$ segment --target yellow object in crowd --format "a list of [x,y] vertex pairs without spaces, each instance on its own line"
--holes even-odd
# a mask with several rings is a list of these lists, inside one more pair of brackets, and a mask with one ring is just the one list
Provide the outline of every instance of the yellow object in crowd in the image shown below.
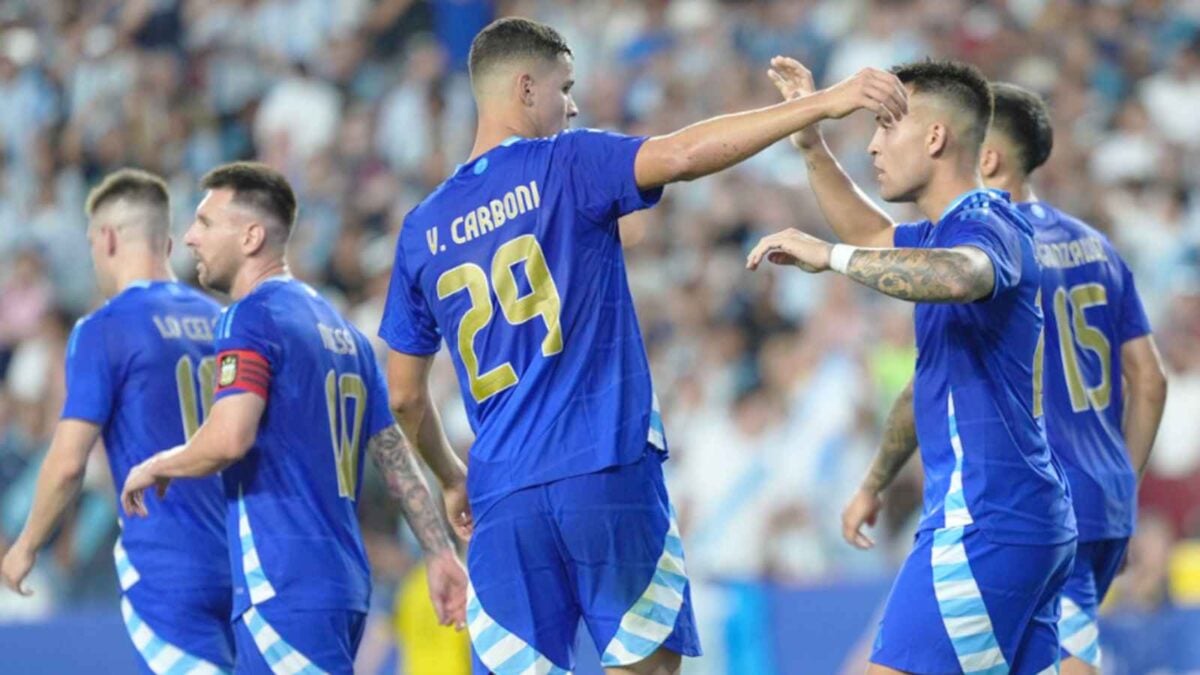
[[393,618],[395,634],[401,649],[401,672],[405,675],[470,675],[471,668],[469,638],[466,631],[458,632],[452,628],[440,626],[429,599],[427,575],[425,565],[421,564],[411,570],[396,593]]

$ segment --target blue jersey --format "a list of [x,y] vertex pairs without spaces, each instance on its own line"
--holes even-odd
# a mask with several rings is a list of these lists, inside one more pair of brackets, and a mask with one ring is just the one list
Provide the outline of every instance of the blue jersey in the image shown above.
[[[77,324],[69,340],[66,364],[67,396],[62,417],[99,424],[115,486],[124,485],[129,470],[155,453],[181,444],[197,430],[213,400],[213,325],[221,308],[198,291],[177,282],[136,282]],[[224,520],[224,495],[219,477],[175,481],[167,498],[151,505],[148,518],[125,519],[117,550],[117,567],[124,590],[137,581],[152,589],[176,591],[230,588],[230,578]]]
[[261,396],[267,401],[255,442],[244,458],[223,471],[228,510],[226,519],[233,572],[235,619],[249,607],[273,599],[291,609],[339,609],[366,612],[370,593],[369,569],[355,510],[362,472],[362,458],[370,437],[394,423],[387,405],[386,385],[368,340],[310,287],[285,276],[265,281],[225,311],[217,325],[217,400],[236,394]]
[[634,159],[644,139],[590,130],[570,130],[549,138],[511,139],[461,167],[408,215],[402,229],[380,334],[394,350],[413,355],[435,354],[444,335],[450,347],[475,439],[469,457],[468,490],[477,519],[497,499],[521,488],[635,462],[645,454],[647,441],[665,451],[661,422],[656,411],[648,363],[626,277],[617,218],[656,203],[662,190],[639,191],[634,176]]
[[1019,207],[1034,227],[1037,257],[1042,269],[1042,306],[1045,315],[1043,401],[1049,445],[1062,463],[1069,479],[1081,541],[1129,537],[1133,533],[1136,503],[1136,477],[1127,452],[1122,431],[1123,411],[1121,348],[1124,342],[1150,334],[1150,326],[1137,292],[1131,272],[1103,235],[1076,219],[1043,203],[1028,203]]
[[1077,533],[1063,473],[1048,449],[1041,420],[1034,415],[1034,362],[1043,320],[1037,301],[1041,274],[1034,255],[1031,226],[1002,193],[977,190],[964,194],[949,207],[936,226],[929,221],[896,227],[893,240],[897,247],[942,248],[973,246],[988,255],[996,274],[992,296],[970,304],[917,304],[914,313],[918,354],[914,384],[915,423],[925,471],[925,505],[920,530],[975,524],[996,542],[1024,544],[1052,544],[1070,541]]

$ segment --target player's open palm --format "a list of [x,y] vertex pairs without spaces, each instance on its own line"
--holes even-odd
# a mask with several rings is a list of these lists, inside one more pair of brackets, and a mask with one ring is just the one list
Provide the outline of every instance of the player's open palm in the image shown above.
[[834,118],[841,118],[861,109],[866,109],[888,122],[893,123],[903,117],[908,111],[908,98],[907,91],[896,75],[876,68],[865,68],[854,75],[826,89],[828,100],[827,116]]
[[452,549],[445,549],[428,557],[427,562],[428,585],[431,600],[440,624],[444,626],[452,625],[460,630],[466,625],[467,579],[466,571]]
[[0,575],[3,579],[4,585],[14,592],[24,596],[32,596],[32,591],[24,587],[23,583],[34,565],[36,558],[36,553],[17,542],[6,552],[0,565]]
[[842,533],[845,540],[854,547],[865,550],[874,547],[874,541],[862,531],[865,526],[874,526],[882,506],[882,502],[878,495],[872,492],[860,489],[854,495],[843,511],[842,518]]
[[793,228],[764,237],[749,254],[747,260],[747,269],[756,270],[764,259],[776,265],[794,265],[808,272],[820,272],[829,269],[831,244]]
[[[814,80],[811,72],[797,60],[789,57],[777,56],[772,59],[768,75],[779,91],[784,100],[791,100],[812,94],[815,90]],[[821,139],[819,124],[813,124],[789,137],[792,144],[797,148],[802,150],[818,145]]]

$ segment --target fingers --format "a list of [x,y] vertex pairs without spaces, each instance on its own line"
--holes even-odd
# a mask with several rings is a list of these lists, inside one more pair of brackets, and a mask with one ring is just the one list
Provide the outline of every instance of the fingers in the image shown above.
[[158,498],[161,499],[165,497],[170,484],[170,480],[161,480],[157,481],[155,487]]
[[757,245],[750,252],[747,257],[747,269],[752,270],[756,270],[759,266],[766,255],[778,247],[777,239],[778,235],[771,235],[761,239]]
[[133,517],[145,517],[149,514],[144,503],[143,489],[135,489],[133,490],[128,490],[122,493],[121,502],[126,514]]

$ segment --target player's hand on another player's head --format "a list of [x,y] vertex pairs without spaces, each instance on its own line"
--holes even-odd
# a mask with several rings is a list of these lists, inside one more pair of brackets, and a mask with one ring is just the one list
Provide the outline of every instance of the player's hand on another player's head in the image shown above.
[[904,86],[894,74],[875,68],[865,68],[854,75],[822,91],[826,102],[825,114],[828,118],[841,118],[861,109],[868,110],[891,124],[902,118],[908,111],[908,94]]
[[842,533],[845,540],[854,547],[865,550],[872,548],[875,542],[862,531],[865,526],[874,526],[883,503],[877,494],[863,489],[858,489],[845,508],[842,515]]
[[4,585],[17,594],[24,596],[29,596],[34,593],[23,586],[23,582],[33,567],[36,560],[36,552],[23,545],[18,538],[5,554],[0,565],[0,575],[3,579]]
[[442,493],[448,519],[456,535],[464,542],[469,540],[473,532],[473,518],[466,490],[465,480],[455,485],[443,486]]
[[747,260],[747,269],[756,270],[764,259],[776,265],[794,265],[808,272],[821,272],[829,269],[831,244],[793,228],[764,237],[749,254]]
[[458,631],[466,627],[467,577],[465,569],[451,548],[447,548],[429,555],[426,562],[430,597],[440,624],[444,626],[454,626]]
[[[768,70],[768,76],[776,86],[784,100],[791,100],[812,94],[816,90],[812,73],[797,60],[789,57],[777,56],[771,60],[771,66]],[[803,150],[819,145],[821,140],[819,125],[813,124],[792,135],[789,139],[796,148]]]

